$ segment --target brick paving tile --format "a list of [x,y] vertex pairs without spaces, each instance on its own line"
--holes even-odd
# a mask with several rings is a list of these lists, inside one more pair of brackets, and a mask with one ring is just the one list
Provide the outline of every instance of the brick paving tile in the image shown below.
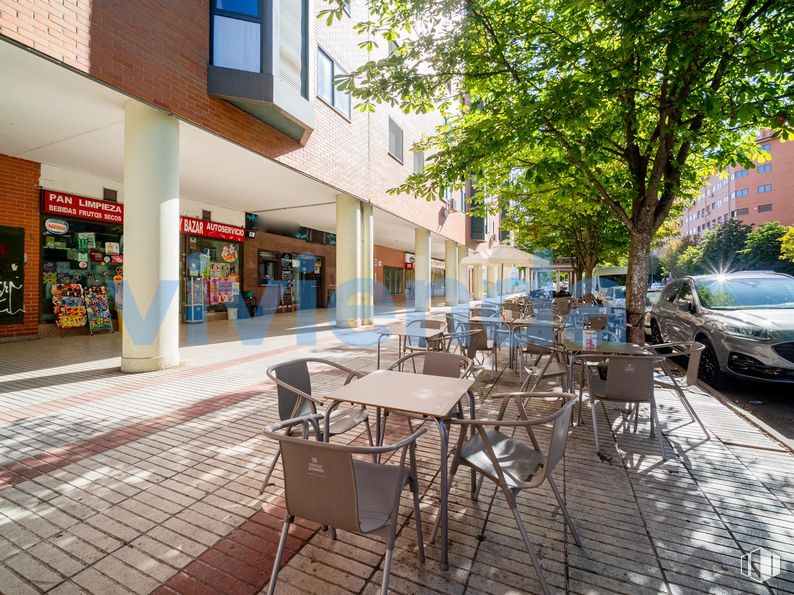
[[[234,325],[207,324],[211,342],[183,347],[183,366],[151,375],[126,375],[118,373],[118,336],[78,337],[0,347],[0,592],[210,594],[259,592],[267,587],[284,516],[283,472],[279,463],[264,493],[259,491],[265,470],[277,447],[260,434],[263,427],[277,419],[275,390],[263,372],[272,363],[306,355],[331,358],[362,371],[374,370],[374,348],[345,346],[331,331],[321,329],[313,346],[296,343],[294,313],[273,317],[276,333],[264,341],[239,342]],[[596,457],[589,403],[584,399],[584,425],[572,429],[566,457],[554,473],[585,545],[577,548],[548,487],[522,493],[517,503],[552,588],[566,593],[794,593],[794,456],[703,391],[693,387],[689,398],[714,435],[706,441],[671,392],[657,391],[668,461],[662,460],[656,440],[650,440],[648,408],[642,408],[638,433],[626,429],[616,408],[597,405],[603,460]],[[407,491],[402,495],[390,589],[395,593],[538,593],[540,586],[504,498],[486,479],[477,502],[470,500],[467,473],[461,470],[450,490],[450,571],[441,571],[439,543],[429,544],[429,532],[438,509],[438,433],[431,427],[416,445],[427,560],[423,567],[418,560],[412,502]],[[291,527],[278,593],[379,593],[384,545],[379,538],[339,532],[335,541],[313,524],[301,521]],[[738,557],[761,545],[782,556],[784,573],[763,585],[740,576]],[[480,417],[494,415],[499,408],[488,393],[518,387],[517,376],[502,369],[495,385],[486,374],[474,386]],[[345,377],[319,368],[311,377],[319,394],[340,384]],[[408,432],[403,417],[390,415],[386,441],[397,441]],[[69,374],[70,382],[59,391],[48,391],[48,375]],[[557,405],[546,401],[531,404],[532,414],[549,414]],[[334,440],[366,444],[363,428]],[[384,365],[397,357],[391,341],[384,348]],[[536,431],[542,445],[550,437],[547,427]],[[243,336],[257,336],[241,321]],[[459,429],[453,426],[450,444],[454,444]]]

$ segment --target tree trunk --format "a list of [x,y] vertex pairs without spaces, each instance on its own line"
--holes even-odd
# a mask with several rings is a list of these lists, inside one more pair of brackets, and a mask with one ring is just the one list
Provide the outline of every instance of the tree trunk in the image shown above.
[[593,272],[595,267],[593,266],[586,265],[583,271],[582,292],[582,296],[592,295],[593,289]]
[[645,341],[644,324],[646,297],[648,286],[649,262],[651,235],[644,231],[633,231],[630,235],[628,270],[626,285],[627,338],[630,342],[643,345]]

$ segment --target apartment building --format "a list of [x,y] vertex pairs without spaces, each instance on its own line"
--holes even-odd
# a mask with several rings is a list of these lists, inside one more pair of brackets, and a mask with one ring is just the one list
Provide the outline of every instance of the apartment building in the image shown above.
[[350,328],[371,321],[375,300],[407,299],[420,311],[429,309],[432,295],[442,293],[448,303],[468,300],[472,279],[458,261],[480,242],[498,234],[498,217],[470,218],[464,213],[472,187],[432,203],[386,192],[425,164],[425,155],[411,151],[412,143],[441,123],[435,114],[408,115],[384,105],[373,112],[357,111],[349,95],[336,89],[333,78],[389,51],[387,43],[367,52],[352,25],[366,17],[364,2],[350,1],[346,18],[329,26],[317,17],[309,0],[210,0],[176,0],[166,3],[84,2],[40,3],[0,0],[0,241],[1,245],[0,339],[36,336],[45,323],[77,324],[87,313],[70,311],[58,292],[82,291],[108,303],[100,322],[123,306],[125,323],[134,321],[139,337],[123,333],[123,368],[133,371],[160,368],[176,364],[178,325],[229,312],[245,298],[262,310],[335,306],[335,324]]
[[732,167],[710,177],[699,194],[694,205],[685,211],[681,220],[682,236],[696,237],[733,217],[753,227],[777,220],[784,225],[794,225],[794,143],[786,143],[762,133],[757,140],[759,148],[767,152],[770,158],[757,162],[754,168]]

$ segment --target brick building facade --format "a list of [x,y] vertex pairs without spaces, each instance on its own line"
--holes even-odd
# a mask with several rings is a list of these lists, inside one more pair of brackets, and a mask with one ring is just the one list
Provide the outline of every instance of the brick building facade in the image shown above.
[[698,196],[694,205],[685,211],[681,220],[682,236],[697,237],[733,217],[748,225],[758,226],[775,221],[787,226],[794,225],[794,143],[787,143],[761,134],[757,142],[759,148],[768,153],[768,158],[757,162],[755,167],[749,169],[739,166],[729,168],[710,177]]

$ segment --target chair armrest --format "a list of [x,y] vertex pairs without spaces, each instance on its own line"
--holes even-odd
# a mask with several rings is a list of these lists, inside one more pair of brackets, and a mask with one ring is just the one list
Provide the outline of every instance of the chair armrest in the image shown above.
[[505,392],[488,395],[488,399],[511,398],[517,397],[526,398],[559,398],[572,399],[577,397],[572,393],[545,391],[538,392],[518,391],[512,392]]
[[325,415],[317,413],[289,419],[271,424],[265,427],[264,433],[269,436],[279,440],[280,436],[278,433],[282,430],[289,430],[298,425],[302,425],[304,429],[304,435],[308,434],[308,428],[309,424],[315,427],[318,436],[321,435],[319,431],[319,421],[323,419]]
[[348,445],[344,446],[345,450],[355,454],[382,454],[395,451],[406,447],[416,442],[418,438],[427,432],[427,428],[420,428],[419,430],[404,438],[398,443],[376,446],[360,446]]

